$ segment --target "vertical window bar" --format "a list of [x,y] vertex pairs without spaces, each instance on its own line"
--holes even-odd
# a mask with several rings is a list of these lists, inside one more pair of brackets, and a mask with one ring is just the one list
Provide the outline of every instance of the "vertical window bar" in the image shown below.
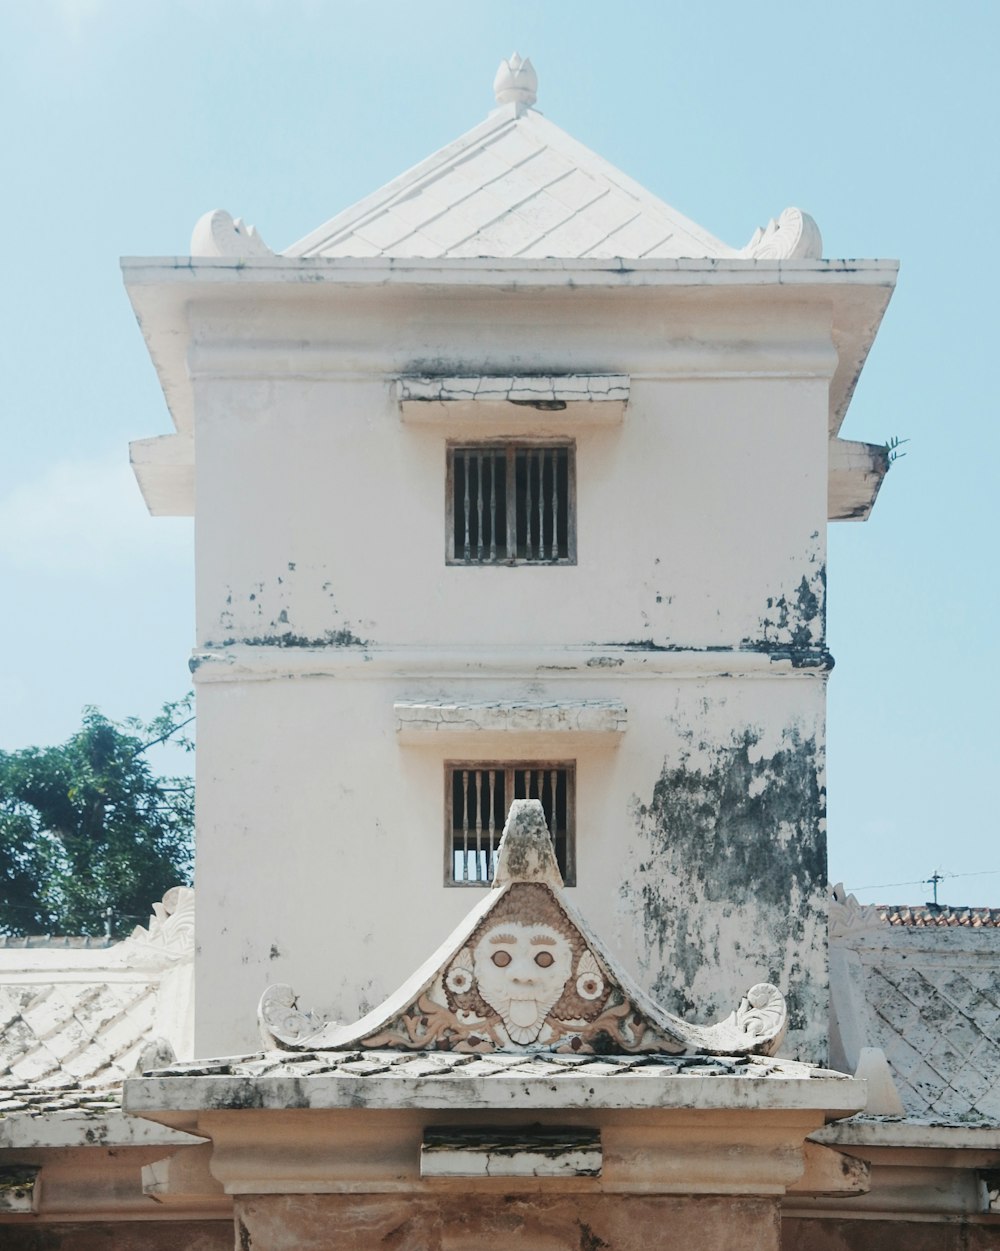
[[490,493],[490,512],[491,534],[489,554],[491,562],[496,562],[496,472],[497,454],[493,452],[490,457],[491,480]]
[[506,816],[512,791],[507,779],[506,771],[499,769],[496,774],[499,791],[498,810],[499,820],[496,832],[496,843],[494,849],[494,858],[493,867],[495,872],[499,852],[499,846],[502,839],[502,832],[506,822]]
[[556,560],[561,554],[558,535],[559,529],[559,492],[558,487],[559,471],[563,453],[561,449],[555,448],[553,452],[552,475],[551,544],[550,554],[552,560]]
[[538,467],[538,559],[544,559],[545,552],[544,547],[544,511],[545,505],[544,480],[545,449],[538,449],[535,457]]
[[557,774],[554,769],[549,772],[549,792],[551,816],[550,826],[553,843],[557,856],[557,860],[563,860],[559,855],[561,837],[561,827],[558,816],[557,804],[558,800],[557,781]]
[[526,450],[523,457],[525,470],[526,490],[526,515],[525,519],[526,537],[526,558],[530,560],[534,558],[534,551],[532,537],[532,524],[533,514],[532,503],[530,450]]
[[496,770],[492,769],[489,772],[489,806],[488,829],[488,847],[486,861],[486,880],[491,881],[493,876],[496,838],[495,815],[495,798]]
[[475,831],[476,838],[475,871],[472,880],[483,880],[483,875],[481,859],[482,855],[482,790],[483,770],[475,770],[476,806]]
[[513,561],[517,556],[517,526],[516,489],[516,457],[515,450],[512,446],[507,448],[505,460],[506,468],[506,509],[507,531],[507,559]]
[[476,558],[479,564],[483,564],[483,454],[479,453],[476,462],[479,475],[479,487],[476,497]]
[[463,801],[463,826],[462,881],[468,881],[469,824],[469,770],[463,770],[463,783],[462,787]]
[[464,557],[467,562],[471,559],[470,526],[470,494],[469,487],[471,452],[466,450],[464,454]]

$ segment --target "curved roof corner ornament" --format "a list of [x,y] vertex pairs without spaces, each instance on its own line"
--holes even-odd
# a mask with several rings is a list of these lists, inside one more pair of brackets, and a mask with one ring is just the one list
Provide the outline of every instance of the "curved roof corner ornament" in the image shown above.
[[786,259],[805,260],[820,259],[822,255],[822,238],[818,225],[810,215],[795,207],[788,207],[775,219],[771,219],[765,227],[757,229],[750,241],[737,255],[750,259]]
[[234,219],[226,210],[216,209],[205,213],[197,222],[192,233],[190,255],[197,258],[240,258],[269,257],[274,255],[253,226],[247,226],[241,218]]

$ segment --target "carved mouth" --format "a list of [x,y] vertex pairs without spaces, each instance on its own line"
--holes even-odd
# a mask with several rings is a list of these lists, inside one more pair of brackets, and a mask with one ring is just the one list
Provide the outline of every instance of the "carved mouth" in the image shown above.
[[508,1014],[510,1023],[522,1029],[532,1028],[536,1026],[538,1022],[539,1014],[537,1001],[533,999],[512,999],[508,1006]]

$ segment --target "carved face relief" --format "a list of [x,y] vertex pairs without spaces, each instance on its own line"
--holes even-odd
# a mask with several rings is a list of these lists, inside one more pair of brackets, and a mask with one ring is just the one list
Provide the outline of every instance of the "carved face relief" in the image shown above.
[[474,975],[482,999],[499,1014],[512,1041],[521,1044],[533,1043],[539,1036],[549,1012],[561,995],[573,968],[573,951],[567,938],[549,925],[503,920],[485,931],[473,950]]

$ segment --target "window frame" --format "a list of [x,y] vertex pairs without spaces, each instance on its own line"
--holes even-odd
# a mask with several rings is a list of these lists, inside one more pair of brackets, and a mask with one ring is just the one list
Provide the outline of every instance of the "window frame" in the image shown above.
[[[505,789],[509,780],[511,796],[506,802],[505,821],[514,797],[514,774],[519,771],[539,771],[564,770],[566,774],[566,817],[564,886],[576,887],[576,785],[577,763],[575,759],[544,760],[519,758],[511,759],[490,759],[477,760],[447,759],[443,762],[444,800],[444,887],[489,889],[492,884],[490,880],[456,880],[454,876],[455,836],[453,801],[453,776],[456,770],[480,771],[503,770],[505,774]],[[554,832],[550,829],[554,850],[555,846]]]
[[[495,437],[482,439],[449,439],[446,444],[446,533],[445,562],[447,566],[470,568],[568,567],[577,565],[576,440],[566,437]],[[515,528],[515,548],[516,544],[516,506],[517,494],[515,464],[517,452],[521,450],[563,450],[567,451],[566,540],[566,556],[555,558],[523,558],[505,555],[494,560],[467,559],[456,553],[455,534],[455,467],[456,453],[460,451],[495,451],[500,449],[506,452],[506,485],[505,500],[507,523],[507,540],[505,547],[509,552],[512,523]]]

